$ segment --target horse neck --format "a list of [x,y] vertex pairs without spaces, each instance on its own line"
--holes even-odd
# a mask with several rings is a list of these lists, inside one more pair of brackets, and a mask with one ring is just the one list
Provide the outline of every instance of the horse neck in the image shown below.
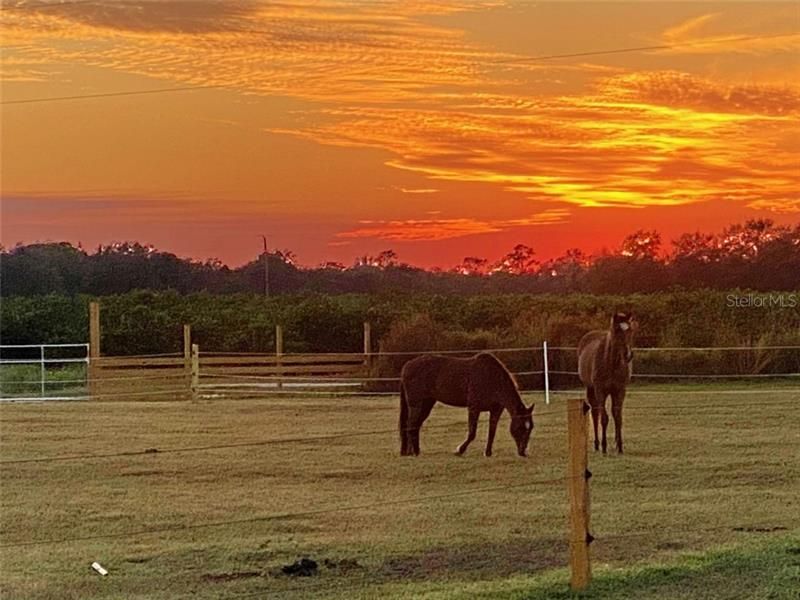
[[623,342],[618,341],[611,331],[606,334],[605,347],[605,360],[608,368],[611,370],[615,369],[618,365],[626,363],[627,345]]
[[514,393],[509,395],[505,402],[504,402],[506,410],[513,416],[521,414],[527,409],[522,401],[517,389],[515,387]]

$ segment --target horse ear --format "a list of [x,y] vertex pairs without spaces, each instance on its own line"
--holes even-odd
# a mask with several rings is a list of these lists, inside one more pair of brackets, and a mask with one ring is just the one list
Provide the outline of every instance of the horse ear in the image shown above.
[[529,415],[532,414],[535,406],[535,403],[532,403],[526,410]]

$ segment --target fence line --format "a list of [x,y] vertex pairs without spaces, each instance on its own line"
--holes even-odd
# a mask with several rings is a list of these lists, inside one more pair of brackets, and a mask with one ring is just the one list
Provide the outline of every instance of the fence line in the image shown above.
[[[756,389],[695,390],[682,389],[676,390],[643,390],[629,389],[626,394],[628,397],[638,395],[663,395],[666,393],[678,393],[682,395],[708,395],[731,394],[771,394],[788,393],[800,395],[800,388],[782,388],[762,389],[758,388]],[[569,395],[584,394],[586,393],[585,389],[572,389],[570,390],[551,390],[551,394]]]
[[542,485],[549,485],[568,481],[568,476],[553,479],[532,481],[521,483],[508,483],[500,485],[425,496],[417,496],[376,502],[348,505],[295,512],[270,514],[260,516],[203,523],[177,525],[112,533],[40,540],[17,541],[0,545],[0,549],[46,545],[62,544],[76,542],[126,538],[161,533],[191,531],[210,528],[222,527],[277,520],[309,517],[338,512],[367,509],[452,498],[461,496]]
[[7,402],[44,402],[54,400],[88,401],[100,398],[135,397],[150,396],[173,395],[187,394],[187,389],[183,386],[166,389],[161,389],[142,392],[119,392],[99,394],[67,395],[56,397],[24,397],[8,396],[0,397],[0,403]]
[[[631,377],[664,378],[683,379],[700,379],[707,378],[711,379],[722,378],[767,378],[771,377],[780,378],[785,378],[800,377],[800,373],[761,373],[739,374],[671,374],[649,373],[638,373],[634,372]],[[573,371],[553,370],[549,370],[549,374],[567,375],[578,376],[577,370]]]
[[[688,351],[693,352],[716,351],[751,351],[774,350],[800,350],[800,346],[796,345],[780,345],[776,346],[735,346],[723,347],[719,346],[715,347],[634,347],[635,352],[657,352],[661,351],[672,352]],[[577,352],[577,347],[573,346],[548,346],[549,350],[570,351]]]
[[77,347],[86,348],[90,347],[88,343],[66,343],[62,344],[4,344],[0,345],[0,351],[4,348],[21,349],[28,349],[45,347],[46,348],[79,348]]
[[[410,356],[434,354],[474,354],[482,352],[502,353],[521,352],[543,352],[543,346],[528,346],[522,347],[448,349],[437,350],[433,349],[410,351],[374,351],[369,353],[372,357],[389,356]],[[634,350],[638,352],[674,352],[687,351],[691,352],[714,351],[753,351],[776,350],[800,350],[800,345],[779,345],[775,346],[749,346],[685,347],[635,347]],[[201,356],[275,357],[274,352],[245,352],[223,351],[202,351]],[[358,357],[364,357],[364,352],[317,352],[295,353],[286,352],[281,355],[288,358],[295,356],[317,356],[336,355]],[[557,346],[547,345],[548,350],[577,352],[577,346]],[[113,358],[126,358],[125,355]]]
[[[155,448],[133,451],[124,451],[111,453],[55,456],[20,459],[4,460],[0,461],[0,465],[52,462],[59,462],[77,460],[88,460],[145,455],[196,452],[225,449],[286,444],[293,443],[308,443],[374,435],[395,434],[399,433],[399,428],[388,430],[374,430],[358,432],[349,432],[319,436],[313,436],[289,438],[279,438],[214,445],[160,449]],[[445,424],[431,425],[426,426],[425,429],[446,429],[457,426],[464,427],[464,420]]]
[[[186,453],[298,443],[311,443],[342,439],[381,435],[398,434],[399,428],[337,433],[329,435],[282,438],[197,446],[192,446],[160,449],[153,447],[142,450],[133,450],[96,454],[84,454],[62,455],[4,460],[0,460],[0,466],[18,464],[60,462],[79,460],[93,460],[111,458],[139,456],[149,456],[161,454]],[[712,408],[724,408],[747,405],[750,403],[725,403],[700,405],[692,404],[638,406],[626,407],[626,411],[635,410],[670,410],[680,408],[689,408],[705,410]],[[424,430],[444,430],[456,427],[463,428],[466,423],[462,420],[439,424],[424,424]],[[546,410],[534,412],[534,418],[555,414],[562,414],[564,410]],[[779,406],[796,406],[796,402],[775,401],[762,403],[758,405]],[[566,408],[567,412],[575,409]]]

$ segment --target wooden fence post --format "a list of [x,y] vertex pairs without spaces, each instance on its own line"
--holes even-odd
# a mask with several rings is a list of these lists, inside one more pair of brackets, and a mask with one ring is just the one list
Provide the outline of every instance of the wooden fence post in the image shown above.
[[281,358],[284,352],[283,335],[283,330],[281,325],[276,325],[275,334],[276,362],[276,370],[278,377],[277,388],[281,389],[283,386],[282,382],[280,378],[282,374],[280,367],[282,362]]
[[189,398],[193,400],[192,383],[193,375],[192,364],[191,331],[191,325],[187,324],[184,324],[183,329],[183,343],[184,365],[184,369],[186,381],[186,385],[189,392]]
[[590,550],[589,546],[593,539],[590,533],[590,505],[589,480],[591,474],[588,468],[588,439],[587,416],[589,407],[583,399],[570,399],[567,403],[568,415],[569,461],[568,484],[570,500],[570,552],[571,586],[572,590],[583,590],[588,586],[591,578]]
[[198,344],[191,344],[191,396],[193,401],[197,401],[199,397],[200,371],[200,363],[199,348]]
[[100,306],[98,302],[93,301],[89,303],[89,359],[87,376],[89,380],[89,393],[91,397],[97,396],[99,390],[98,379],[100,371],[99,361],[101,349],[100,342],[101,338],[100,319]]

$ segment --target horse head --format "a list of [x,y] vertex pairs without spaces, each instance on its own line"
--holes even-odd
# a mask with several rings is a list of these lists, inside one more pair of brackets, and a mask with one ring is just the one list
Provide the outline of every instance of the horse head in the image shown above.
[[611,325],[611,330],[612,338],[616,344],[624,347],[624,355],[626,362],[631,362],[633,355],[632,348],[635,331],[638,329],[638,324],[631,313],[617,312],[612,316]]
[[534,427],[533,416],[534,404],[531,404],[530,407],[523,407],[522,411],[515,415],[511,414],[511,419],[510,432],[516,443],[519,456],[526,457],[528,444]]

